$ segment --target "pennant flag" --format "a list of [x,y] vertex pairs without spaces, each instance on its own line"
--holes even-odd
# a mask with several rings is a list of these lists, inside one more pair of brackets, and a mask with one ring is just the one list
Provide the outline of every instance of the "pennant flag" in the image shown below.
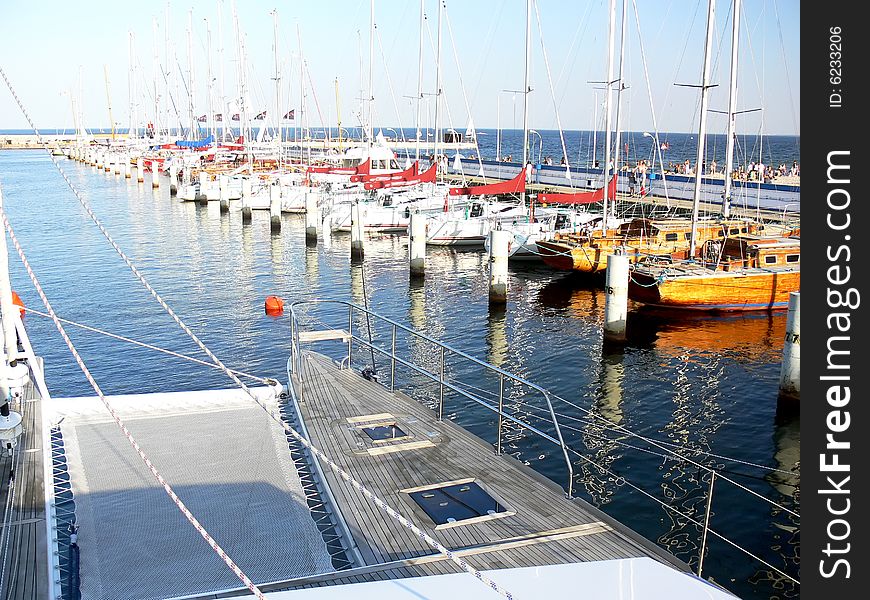
[[294,120],[295,120],[295,109],[291,109],[291,110],[284,114],[283,119]]
[[222,115],[223,114],[219,113],[215,115],[215,121],[220,122],[222,122]]
[[266,117],[266,111],[264,111],[262,112],[257,114],[254,118],[256,120],[264,120]]
[[195,119],[199,122],[204,122],[207,120],[207,116],[206,115],[202,115],[196,118],[198,119]]
[[239,121],[240,119],[240,114],[238,113],[234,113],[231,118],[235,121]]

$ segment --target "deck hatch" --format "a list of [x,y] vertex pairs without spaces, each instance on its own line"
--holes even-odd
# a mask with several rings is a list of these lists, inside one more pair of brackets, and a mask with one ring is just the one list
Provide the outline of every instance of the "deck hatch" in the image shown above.
[[506,512],[506,508],[493,498],[475,482],[467,482],[413,492],[408,494],[416,503],[432,520],[437,526]]
[[363,427],[362,430],[372,441],[385,441],[404,438],[409,436],[399,427],[394,423],[391,424]]

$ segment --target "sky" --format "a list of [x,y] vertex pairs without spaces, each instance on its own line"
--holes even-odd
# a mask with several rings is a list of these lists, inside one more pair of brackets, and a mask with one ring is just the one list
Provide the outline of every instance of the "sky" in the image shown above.
[[[87,128],[127,127],[135,111],[141,124],[154,119],[154,74],[155,18],[160,59],[175,80],[169,88],[183,123],[188,124],[188,46],[192,47],[195,114],[207,112],[208,25],[211,32],[212,92],[217,106],[222,96],[230,113],[239,94],[237,46],[232,17],[234,5],[246,50],[246,78],[251,112],[273,111],[276,101],[273,9],[277,14],[281,93],[284,110],[300,108],[300,45],[306,68],[304,92],[308,127],[337,126],[358,127],[369,106],[359,98],[369,96],[370,0],[279,1],[275,0],[180,0],[120,3],[115,0],[13,1],[0,7],[0,63],[39,130],[49,133],[73,127],[73,102],[80,107]],[[525,0],[466,0],[442,4],[440,125],[464,131],[471,120],[476,128],[522,129],[526,10]],[[621,128],[627,131],[692,132],[698,130],[699,89],[674,84],[701,84],[708,0],[627,0]],[[603,127],[604,93],[599,83],[607,78],[608,0],[535,0],[532,5],[528,123],[531,129],[586,130]],[[737,121],[738,133],[800,135],[800,13],[798,0],[742,0],[737,109]],[[374,0],[373,89],[371,107],[375,128],[415,127],[419,65],[420,4],[419,0]],[[730,69],[732,1],[716,2],[709,109],[727,112]],[[422,127],[434,126],[439,6],[436,0],[424,0]],[[8,89],[0,88],[0,129],[30,129]],[[727,121],[722,113],[710,112],[707,132],[724,134]],[[617,1],[614,79],[618,74],[622,0]],[[135,94],[131,111],[130,32],[134,35]],[[169,15],[170,61],[166,60],[165,35]],[[158,95],[168,98],[161,78]],[[192,35],[186,33],[192,9]]]

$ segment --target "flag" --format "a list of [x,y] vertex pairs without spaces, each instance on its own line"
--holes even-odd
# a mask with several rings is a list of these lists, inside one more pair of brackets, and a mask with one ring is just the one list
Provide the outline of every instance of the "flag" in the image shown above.
[[222,115],[223,114],[219,113],[215,115],[215,121],[220,122],[222,122]]
[[195,119],[199,122],[204,122],[207,120],[207,116],[206,115],[202,115],[196,118],[198,119]]
[[235,113],[231,117],[233,121],[239,121],[240,119],[240,115],[239,113]]
[[295,109],[291,109],[286,113],[284,114],[283,119],[291,120],[295,120]]
[[261,111],[263,112],[257,114],[254,118],[256,120],[264,120],[266,117],[267,111]]

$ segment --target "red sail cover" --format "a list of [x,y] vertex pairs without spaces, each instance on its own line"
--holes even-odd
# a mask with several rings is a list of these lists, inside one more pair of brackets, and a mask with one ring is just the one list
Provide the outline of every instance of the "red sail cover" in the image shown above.
[[[567,194],[552,194],[546,193],[538,195],[538,202],[550,204],[589,204],[603,201],[604,191],[603,187],[600,189],[589,191]],[[615,198],[617,185],[617,176],[613,175],[609,184],[608,195],[611,199]]]
[[343,174],[350,175],[361,175],[370,173],[370,167],[371,163],[370,159],[366,159],[367,160],[355,167],[314,166],[308,166],[308,172],[311,173]]
[[449,195],[460,195],[507,194],[524,192],[526,183],[526,168],[523,168],[517,176],[510,180],[492,184],[468,187],[458,187],[449,189]]
[[433,163],[425,172],[416,176],[400,180],[378,181],[367,181],[364,185],[364,189],[368,190],[375,189],[398,187],[404,186],[408,186],[420,183],[430,183],[434,182],[436,178],[437,164]]
[[376,182],[399,181],[403,181],[411,177],[414,177],[419,174],[417,161],[407,169],[399,172],[380,174],[360,174],[351,176],[351,182]]

